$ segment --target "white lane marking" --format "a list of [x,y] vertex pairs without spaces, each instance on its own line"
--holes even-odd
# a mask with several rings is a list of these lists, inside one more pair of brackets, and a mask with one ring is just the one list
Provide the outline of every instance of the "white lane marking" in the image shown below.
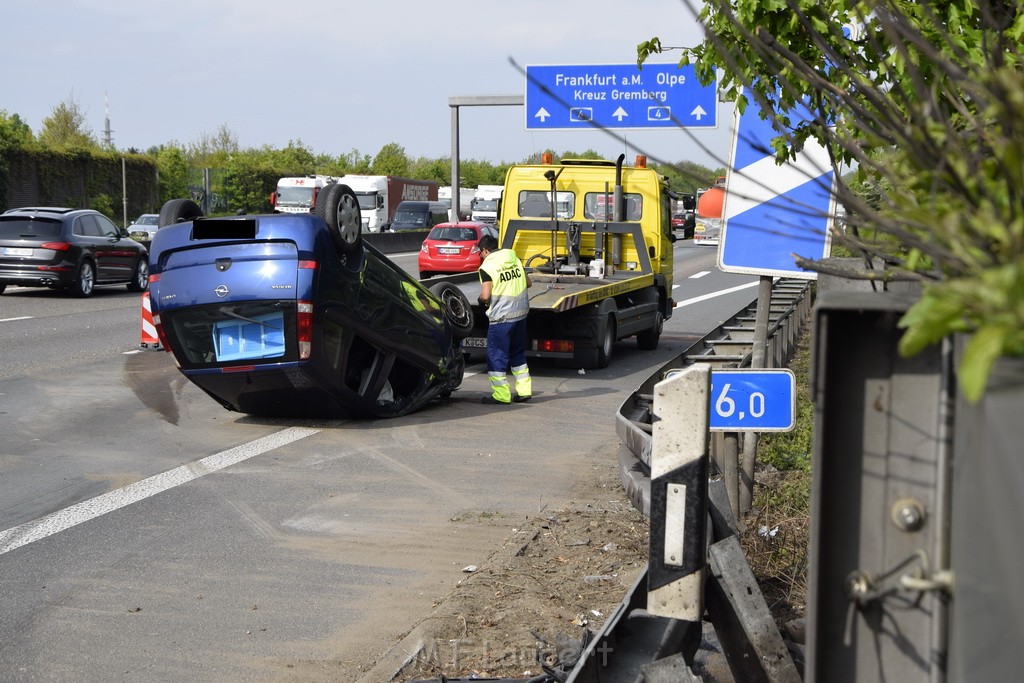
[[707,275],[711,273],[713,271],[703,271],[696,273],[688,278],[691,279],[698,279]]
[[39,540],[159,493],[317,433],[318,429],[292,427],[176,468],[57,511],[33,521],[0,532],[0,554]]
[[0,322],[8,322],[13,321],[33,319],[35,316],[19,316],[21,317],[16,317],[0,319]]
[[760,285],[758,281],[753,282],[726,289],[685,300],[676,302],[674,308],[690,305],[724,295],[750,288]]

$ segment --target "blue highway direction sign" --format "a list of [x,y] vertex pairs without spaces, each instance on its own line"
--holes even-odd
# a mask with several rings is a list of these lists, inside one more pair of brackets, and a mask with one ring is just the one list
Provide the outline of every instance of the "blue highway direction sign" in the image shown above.
[[753,432],[772,431],[791,431],[795,422],[795,378],[792,371],[786,369],[770,370],[714,370],[711,374],[711,385],[709,431],[749,431]]
[[693,66],[680,67],[676,64],[659,64],[645,63],[641,69],[635,64],[605,65],[531,65],[526,66],[525,126],[528,130],[584,129],[594,126],[613,129],[679,128],[717,128],[717,84],[702,86],[695,76]]

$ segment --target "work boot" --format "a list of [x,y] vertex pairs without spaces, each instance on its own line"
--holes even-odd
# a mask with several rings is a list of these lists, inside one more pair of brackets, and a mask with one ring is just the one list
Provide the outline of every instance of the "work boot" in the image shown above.
[[517,403],[524,403],[530,401],[533,395],[515,395],[512,400]]

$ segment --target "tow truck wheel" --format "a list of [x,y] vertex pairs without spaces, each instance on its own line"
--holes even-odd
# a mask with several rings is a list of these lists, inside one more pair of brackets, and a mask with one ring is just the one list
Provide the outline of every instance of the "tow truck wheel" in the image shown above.
[[597,368],[605,368],[609,366],[612,356],[616,333],[616,325],[614,315],[608,314],[602,326],[602,330],[597,349]]
[[203,216],[202,212],[198,204],[190,199],[173,199],[168,201],[161,207],[158,218],[158,227],[160,228],[182,222],[187,222]]
[[323,219],[327,224],[334,245],[339,254],[346,255],[356,252],[361,244],[362,221],[358,200],[354,192],[347,185],[334,183],[324,187],[317,196],[313,213]]
[[472,332],[474,321],[474,315],[469,301],[465,294],[454,284],[447,282],[441,282],[429,287],[430,291],[442,302],[446,318],[452,326],[455,337],[461,339],[468,337]]
[[653,327],[637,334],[637,339],[638,347],[643,350],[653,350],[657,348],[664,323],[663,314],[660,311],[656,313],[655,323]]

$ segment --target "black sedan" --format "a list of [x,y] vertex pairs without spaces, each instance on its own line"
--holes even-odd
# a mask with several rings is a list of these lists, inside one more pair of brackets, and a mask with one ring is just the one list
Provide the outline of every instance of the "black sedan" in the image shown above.
[[8,210],[0,216],[0,294],[9,285],[66,289],[74,297],[89,297],[97,285],[125,284],[131,292],[144,292],[149,283],[148,253],[144,246],[128,237],[128,233],[102,214],[94,210],[53,207],[27,207]]

